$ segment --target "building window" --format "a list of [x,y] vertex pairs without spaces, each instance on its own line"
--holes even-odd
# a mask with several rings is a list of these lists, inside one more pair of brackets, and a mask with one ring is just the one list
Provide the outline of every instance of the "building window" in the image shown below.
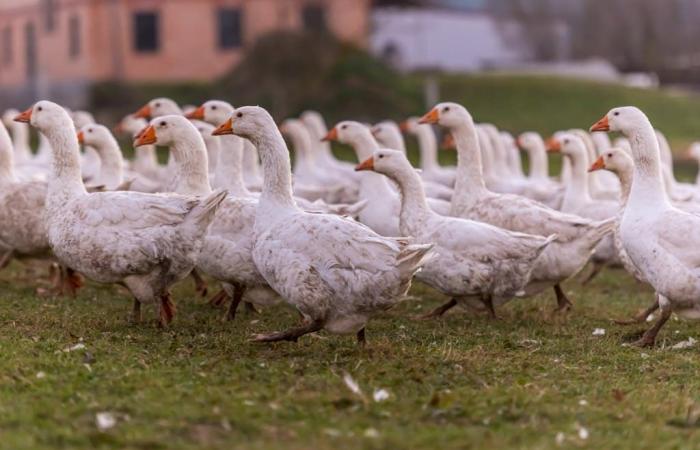
[[2,61],[3,65],[7,66],[11,65],[13,57],[12,28],[8,25],[3,29],[2,34]]
[[69,55],[71,58],[75,58],[79,56],[81,51],[81,41],[80,24],[80,20],[79,16],[75,15],[69,18],[68,26],[69,32]]
[[138,52],[156,52],[159,48],[159,15],[155,12],[138,12],[134,14],[134,49]]
[[304,27],[307,30],[317,32],[322,32],[326,31],[325,9],[319,5],[308,5],[303,8],[302,15]]
[[44,26],[47,32],[53,31],[55,27],[55,0],[43,0],[42,2],[44,17]]
[[230,8],[220,8],[218,12],[218,44],[220,48],[225,49],[236,48],[242,46],[242,13],[240,9]]

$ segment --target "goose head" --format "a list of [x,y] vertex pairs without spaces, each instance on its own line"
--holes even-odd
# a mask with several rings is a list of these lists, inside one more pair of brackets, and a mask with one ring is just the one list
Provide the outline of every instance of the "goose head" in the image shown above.
[[691,144],[688,149],[687,154],[688,157],[700,162],[700,142],[697,141],[692,143]]
[[18,115],[13,119],[18,122],[28,123],[37,128],[45,134],[53,130],[59,129],[66,130],[71,130],[71,134],[75,136],[72,132],[74,126],[73,121],[66,110],[59,105],[49,101],[42,100],[36,103],[31,107]]
[[80,110],[76,110],[69,113],[73,121],[76,130],[81,130],[85,125],[96,123],[94,116],[89,112]]
[[221,100],[209,100],[189,113],[185,115],[187,118],[207,122],[213,125],[217,126],[225,122],[229,118],[230,118],[234,111],[234,107],[229,103]]
[[540,148],[544,145],[544,143],[541,136],[536,132],[528,131],[530,132],[524,132],[519,135],[516,140],[517,145],[524,150],[528,151]]
[[389,120],[385,120],[372,126],[370,130],[372,134],[380,144],[389,148],[395,148],[401,151],[404,147],[402,140],[400,126],[396,124],[396,122]]
[[601,131],[616,131],[621,132],[626,135],[630,135],[639,129],[647,126],[651,126],[647,116],[639,109],[632,106],[626,106],[624,107],[617,107],[612,109],[602,118],[590,128],[590,132]]
[[632,173],[634,166],[633,158],[622,148],[611,147],[600,155],[587,171],[591,172],[604,169],[619,174],[623,174]]
[[368,137],[373,140],[371,133],[368,127],[356,121],[342,121],[337,124],[323,137],[322,141],[334,141],[351,145],[360,141]]
[[13,108],[11,108],[6,110],[3,114],[1,118],[2,123],[8,128],[12,128],[15,123],[14,119],[19,113],[20,115],[20,111]]
[[100,148],[114,141],[114,138],[108,128],[99,124],[88,124],[83,126],[77,134],[78,142],[82,144],[91,146],[96,148]]
[[142,107],[136,112],[133,114],[138,118],[142,118],[148,120],[165,115],[182,115],[182,110],[174,100],[164,97],[160,97],[151,100]]
[[581,160],[585,161],[586,148],[584,143],[580,137],[572,133],[557,133],[547,141],[547,150],[550,152],[559,152],[572,159]]
[[274,130],[277,131],[277,127],[273,118],[265,109],[258,106],[244,106],[235,109],[232,115],[223,123],[216,128],[212,134],[216,136],[227,135],[233,134],[248,139],[254,143],[259,142],[268,134]]
[[128,114],[121,119],[115,126],[113,130],[116,133],[126,133],[132,136],[136,135],[140,131],[144,129],[148,124],[148,123],[145,119],[137,117],[133,114]]
[[386,149],[381,149],[374,152],[371,157],[366,159],[355,167],[355,171],[369,170],[383,174],[395,179],[402,173],[413,169],[406,157],[402,152],[396,150]]
[[198,136],[199,133],[194,125],[182,115],[165,115],[151,120],[150,124],[136,136],[134,143],[135,147],[146,145],[172,146],[179,141],[191,141],[193,136]]
[[430,111],[420,118],[418,122],[420,124],[437,124],[443,127],[450,128],[456,128],[462,126],[466,123],[473,123],[473,119],[467,110],[463,106],[453,102],[444,102],[438,104]]

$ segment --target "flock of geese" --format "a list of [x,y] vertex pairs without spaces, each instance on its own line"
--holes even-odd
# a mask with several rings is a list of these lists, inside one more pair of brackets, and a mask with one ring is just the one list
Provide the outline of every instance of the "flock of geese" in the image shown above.
[[[70,111],[50,101],[39,101],[24,112],[7,110],[0,125],[0,267],[17,258],[49,260],[55,291],[73,296],[85,277],[101,283],[115,283],[126,287],[133,296],[133,320],[140,320],[142,302],[154,303],[160,325],[168,326],[177,310],[169,292],[172,285],[191,275],[200,294],[207,295],[202,273],[222,286],[209,302],[218,306],[229,302],[226,319],[233,319],[242,301],[246,308],[283,302],[295,308],[301,316],[299,325],[280,332],[254,335],[253,341],[296,341],[300,336],[323,329],[340,334],[354,334],[364,344],[367,320],[405,298],[414,277],[451,298],[423,318],[438,317],[457,305],[496,317],[496,308],[511,300],[554,289],[557,311],[568,311],[572,304],[560,286],[590,263],[589,281],[604,267],[619,266],[654,289],[655,297],[648,309],[624,323],[642,323],[659,308],[659,318],[636,344],[650,347],[671,313],[700,319],[700,187],[675,180],[668,142],[636,107],[615,107],[589,129],[561,130],[545,141],[537,132],[524,132],[516,138],[490,124],[476,124],[465,107],[448,102],[438,104],[422,117],[373,125],[344,120],[328,130],[322,115],[311,110],[277,124],[265,109],[255,106],[234,107],[225,101],[209,100],[200,106],[181,108],[169,98],[156,98],[118,123],[113,132],[132,135],[136,156],[125,160],[111,129],[96,123],[89,112]],[[433,124],[444,129],[443,147],[457,149],[456,168],[438,164],[438,141]],[[346,143],[355,151],[359,165],[339,160],[332,154],[330,142]],[[420,171],[407,160],[404,133],[416,137],[420,150]],[[561,173],[556,179],[549,176],[547,151],[564,155]],[[28,123],[38,130],[38,151],[32,152]],[[155,146],[168,147],[168,164],[159,164]],[[524,174],[519,151],[527,152],[530,170]],[[294,147],[293,167],[285,138]],[[605,132],[621,132],[612,143]],[[700,145],[690,149],[700,159]]]

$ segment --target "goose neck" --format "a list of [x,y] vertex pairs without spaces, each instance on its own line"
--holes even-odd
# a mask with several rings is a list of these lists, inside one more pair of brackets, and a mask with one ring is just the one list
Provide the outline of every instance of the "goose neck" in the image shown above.
[[87,193],[82,180],[81,174],[79,145],[72,124],[68,123],[65,127],[54,127],[44,131],[53,151],[53,157],[51,163],[51,169],[48,179],[48,189],[47,204],[63,205],[69,198]]
[[483,194],[487,192],[484,181],[482,169],[481,153],[477,133],[473,123],[466,123],[451,129],[456,145],[458,154],[457,169],[457,173],[453,198],[452,207],[453,212],[467,207],[473,203]]
[[225,185],[231,195],[239,197],[248,197],[252,194],[246,187],[242,176],[243,139],[234,135],[225,135],[220,137],[222,146],[219,156],[219,160],[216,165],[216,169],[215,176],[218,183],[221,180],[226,180]]
[[14,169],[14,163],[12,142],[5,126],[0,121],[0,183],[16,182],[17,178]]
[[104,184],[109,189],[114,189],[122,183],[123,179],[123,160],[119,146],[115,139],[113,138],[95,147],[100,157],[100,173],[99,175],[100,183]]
[[532,179],[541,180],[545,180],[548,178],[547,159],[545,144],[540,137],[537,142],[527,148],[528,157],[530,166],[529,171],[529,177]]
[[670,206],[664,185],[660,159],[659,145],[651,124],[637,128],[627,136],[630,142],[633,158],[635,163],[633,180],[630,195],[630,202],[639,205],[657,205]]
[[437,139],[430,125],[417,125],[416,134],[420,150],[420,165],[421,169],[426,170],[432,169],[438,167],[437,148]]
[[415,171],[411,166],[405,170],[401,170],[389,176],[397,183],[401,199],[400,220],[400,228],[402,234],[415,236],[420,230],[417,229],[417,224],[423,221],[431,212],[426,200],[424,188],[419,175]]
[[292,188],[291,165],[288,150],[282,136],[277,128],[273,126],[254,138],[253,144],[257,147],[262,162],[263,174],[263,186],[258,209],[258,214],[273,214],[282,209],[298,209],[293,199]]
[[211,193],[211,186],[209,182],[208,159],[206,147],[202,138],[198,135],[184,136],[174,141],[170,148],[171,156],[174,160],[176,174],[173,181],[172,187],[174,192],[187,195],[206,195]]

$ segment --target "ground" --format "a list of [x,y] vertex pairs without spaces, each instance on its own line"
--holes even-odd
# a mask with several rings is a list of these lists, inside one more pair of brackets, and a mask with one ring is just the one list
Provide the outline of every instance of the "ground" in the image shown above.
[[[642,350],[624,345],[646,326],[619,327],[608,319],[632,314],[651,301],[651,292],[620,271],[610,269],[584,288],[574,279],[565,286],[576,306],[567,316],[552,316],[553,294],[549,291],[533,299],[519,300],[500,308],[500,321],[458,310],[437,321],[416,321],[412,316],[440,304],[442,296],[417,283],[411,291],[413,298],[369,323],[367,348],[358,348],[353,338],[323,334],[304,337],[297,343],[262,345],[246,341],[252,333],[281,329],[296,322],[296,315],[284,307],[268,308],[258,316],[243,313],[232,324],[220,321],[222,312],[201,303],[187,280],[176,291],[178,316],[169,330],[159,330],[153,322],[133,326],[127,319],[130,298],[122,289],[89,284],[75,300],[36,296],[33,289],[44,268],[15,263],[0,274],[3,300],[0,304],[0,394],[0,449],[60,448],[215,448],[502,448],[506,446],[525,448],[589,447],[626,448],[685,447],[697,440],[700,413],[697,370],[697,346],[682,350],[670,347],[698,335],[694,324],[673,320],[662,330],[657,348]],[[117,421],[113,427],[100,432],[95,416],[106,411]],[[361,395],[352,392],[342,378],[347,374],[360,386]],[[389,398],[377,403],[372,396],[384,388]],[[603,336],[592,335],[597,327],[606,330]]]

